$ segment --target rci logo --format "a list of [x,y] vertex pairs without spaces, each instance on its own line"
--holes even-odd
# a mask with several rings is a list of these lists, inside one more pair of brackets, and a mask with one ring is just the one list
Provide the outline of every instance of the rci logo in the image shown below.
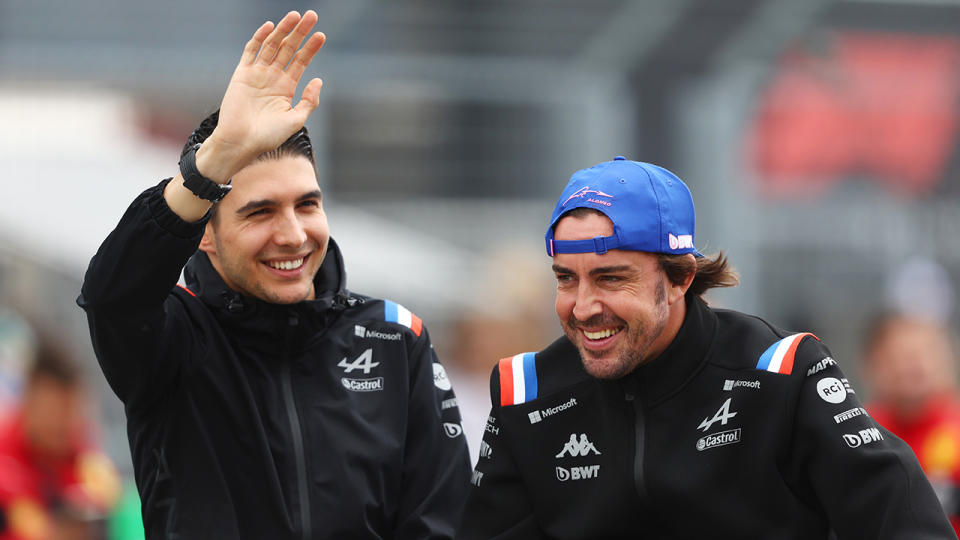
[[838,379],[831,377],[826,377],[817,382],[817,390],[821,398],[828,403],[839,404],[846,400],[847,395],[847,391],[842,382]]
[[600,465],[590,465],[584,466],[572,467],[568,469],[563,467],[557,466],[555,467],[557,479],[563,482],[570,480],[579,480],[597,478],[599,473]]

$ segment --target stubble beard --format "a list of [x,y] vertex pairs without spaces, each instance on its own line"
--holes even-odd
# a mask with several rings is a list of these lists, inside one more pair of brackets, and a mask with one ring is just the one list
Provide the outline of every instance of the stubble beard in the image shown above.
[[[584,322],[583,325],[609,326],[624,325],[628,327],[621,339],[618,350],[598,352],[590,350],[583,346],[583,334],[576,329],[580,326],[572,315],[562,326],[567,336],[577,347],[585,370],[593,377],[600,379],[619,379],[629,374],[639,366],[653,359],[647,356],[653,343],[666,327],[668,319],[666,307],[666,292],[665,285],[663,281],[658,284],[655,300],[655,319],[651,325],[638,320],[628,325],[621,318],[598,315]],[[604,361],[603,357],[612,354],[617,355],[613,359]]]

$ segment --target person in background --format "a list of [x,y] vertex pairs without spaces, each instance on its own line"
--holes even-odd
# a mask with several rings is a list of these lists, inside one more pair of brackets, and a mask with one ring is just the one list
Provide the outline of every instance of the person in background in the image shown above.
[[86,398],[79,368],[67,354],[48,339],[40,342],[33,363],[28,371],[20,404],[0,425],[0,540],[88,540],[104,538],[106,518],[120,493],[119,477],[111,461],[91,443],[90,437],[92,424],[86,414]]
[[864,336],[861,364],[864,379],[871,392],[871,399],[865,407],[874,419],[910,445],[935,489],[956,531],[960,534],[960,396],[957,385],[957,359],[954,339],[945,325],[933,318],[899,311],[888,311],[875,317]]

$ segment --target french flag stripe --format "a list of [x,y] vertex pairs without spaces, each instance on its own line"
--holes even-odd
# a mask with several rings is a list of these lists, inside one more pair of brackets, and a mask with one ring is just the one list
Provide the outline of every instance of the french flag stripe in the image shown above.
[[524,374],[524,389],[525,401],[534,400],[537,396],[537,388],[538,390],[535,362],[535,353],[526,353],[522,355],[523,370]]
[[797,333],[780,340],[771,345],[761,356],[757,364],[757,369],[764,370],[776,373],[787,374],[792,373],[796,351],[803,338],[807,336],[817,337],[811,333]]
[[517,354],[512,359],[513,395],[513,403],[516,404],[522,403],[526,401],[526,392],[524,363],[522,354]]
[[513,389],[513,370],[512,366],[514,357],[500,359],[498,368],[499,372],[501,400],[501,406],[506,406],[513,405],[514,392]]
[[501,359],[498,366],[500,378],[501,406],[506,406],[520,404],[536,398],[538,390],[535,362],[535,353],[522,353],[514,356]]
[[422,332],[422,320],[403,306],[388,300],[384,301],[385,321],[401,324],[409,328],[419,337]]

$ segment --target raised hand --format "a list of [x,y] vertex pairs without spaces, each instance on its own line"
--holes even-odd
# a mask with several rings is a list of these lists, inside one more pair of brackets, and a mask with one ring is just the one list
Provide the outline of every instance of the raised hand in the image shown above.
[[306,68],[325,41],[325,35],[318,31],[307,37],[319,17],[314,11],[307,11],[302,17],[296,12],[290,12],[275,26],[270,22],[264,23],[245,46],[241,59],[230,81],[221,105],[218,125],[197,157],[197,165],[201,172],[216,180],[228,178],[260,154],[275,148],[303,126],[310,113],[316,108],[322,83],[318,77],[310,80],[305,87],[299,102],[293,105],[294,93]]
[[[226,90],[220,109],[218,125],[196,153],[196,166],[200,174],[218,183],[225,183],[262,153],[275,149],[300,128],[317,105],[322,81],[316,77],[306,84],[299,102],[294,106],[293,98],[303,73],[325,41],[324,33],[318,32],[309,35],[318,18],[314,11],[308,11],[302,16],[296,12],[290,12],[275,26],[269,21],[260,26],[246,46]],[[205,215],[212,203],[196,196],[184,186],[179,172],[164,190],[164,197],[170,209],[186,221],[196,221]]]

